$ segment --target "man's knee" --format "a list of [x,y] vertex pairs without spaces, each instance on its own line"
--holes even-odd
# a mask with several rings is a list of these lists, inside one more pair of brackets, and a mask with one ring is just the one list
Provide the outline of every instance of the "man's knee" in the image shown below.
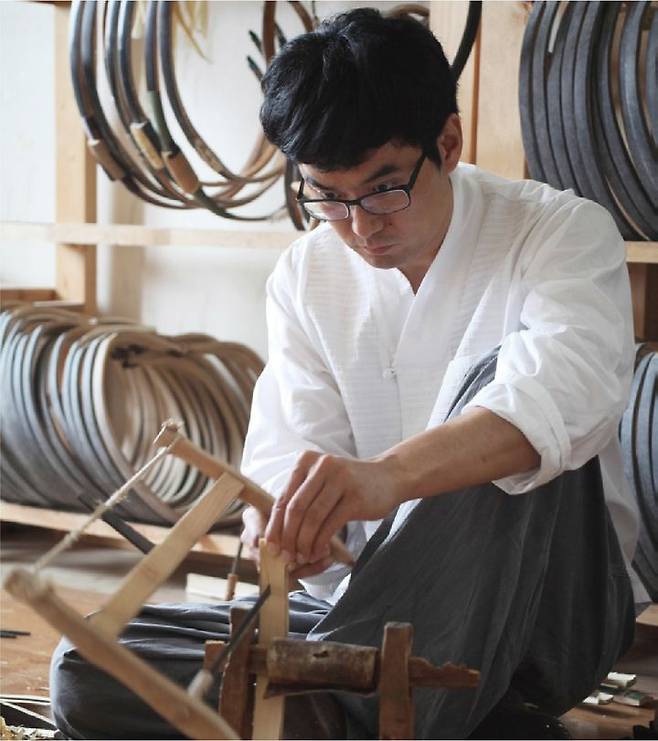
[[92,667],[80,656],[71,642],[63,637],[52,655],[50,670],[50,689],[53,717],[58,728],[66,735],[71,738],[82,738],[86,736],[84,725],[84,710],[87,706],[85,697],[91,686],[86,675]]

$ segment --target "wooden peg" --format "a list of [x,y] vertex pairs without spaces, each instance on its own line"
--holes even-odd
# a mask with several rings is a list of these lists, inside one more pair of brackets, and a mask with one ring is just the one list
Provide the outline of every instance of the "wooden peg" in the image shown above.
[[379,694],[379,739],[414,739],[414,708],[408,668],[413,638],[413,627],[407,623],[387,623],[385,628],[381,654],[381,662],[378,688]]
[[238,571],[243,548],[243,542],[240,540],[237,552],[233,561],[231,569],[227,576],[225,594],[224,600],[228,602],[234,600],[237,585],[239,581],[239,575]]

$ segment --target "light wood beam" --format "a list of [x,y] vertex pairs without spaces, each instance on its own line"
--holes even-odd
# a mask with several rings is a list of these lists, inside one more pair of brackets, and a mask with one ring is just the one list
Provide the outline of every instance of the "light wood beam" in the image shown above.
[[116,637],[130,619],[136,616],[145,601],[185,558],[191,547],[217,520],[225,509],[233,502],[244,487],[243,483],[224,473],[198,501],[172,528],[167,538],[145,555],[125,579],[100,612],[90,618],[95,628],[108,637]]
[[518,99],[519,91],[519,69],[522,41],[528,13],[525,3],[514,0],[502,0],[498,3],[488,0],[483,3],[481,26],[481,36],[479,70],[479,86],[477,124],[477,165],[502,176],[514,179],[525,179],[527,170],[522,140]]
[[[458,105],[462,122],[464,141],[461,161],[475,164],[477,153],[477,114],[480,38],[479,32],[467,63],[462,71],[458,85]],[[430,28],[441,44],[448,59],[452,63],[456,54],[464,31],[469,3],[465,0],[455,0],[447,2],[443,0],[431,0],[430,5]]]
[[[55,180],[55,217],[57,222],[96,222],[96,164],[88,151],[79,113],[75,103],[69,69],[68,46],[70,3],[54,4],[55,54],[54,64],[55,86],[55,142],[57,157]],[[86,312],[96,314],[96,244],[91,240],[86,244],[72,244],[65,241],[56,240],[56,290],[59,298],[83,304]]]
[[[51,625],[71,640],[83,657],[109,674],[134,692],[188,738],[201,739],[238,739],[236,732],[217,714],[203,702],[192,697],[182,688],[158,672],[128,649],[103,635],[78,613],[57,596],[50,584],[24,569],[17,569],[8,576],[4,586],[14,597],[28,604]],[[121,713],[122,709],[118,707],[116,712]]]
[[[265,540],[261,538],[260,545],[261,592],[269,586],[271,590],[270,596],[264,603],[260,613],[258,645],[266,648],[274,638],[288,636],[288,571],[285,563],[280,556],[272,556],[267,548]],[[267,672],[257,675],[253,728],[253,738],[271,740],[280,738],[283,728],[284,704],[285,698],[282,696],[266,698],[265,694],[268,682]]]

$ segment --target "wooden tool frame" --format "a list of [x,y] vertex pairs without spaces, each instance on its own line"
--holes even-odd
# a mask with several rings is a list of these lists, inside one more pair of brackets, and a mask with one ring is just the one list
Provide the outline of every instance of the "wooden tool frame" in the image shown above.
[[[163,428],[162,435],[181,444],[184,460],[201,454],[206,469],[210,465],[216,473],[216,480],[187,513],[173,525],[167,536],[143,557],[129,573],[99,612],[86,619],[58,596],[54,584],[37,573],[21,568],[12,571],[5,581],[5,587],[13,596],[29,605],[76,646],[81,655],[125,685],[180,731],[191,738],[208,739],[237,739],[241,736],[220,714],[215,712],[191,689],[187,691],[157,671],[117,641],[118,636],[130,620],[138,614],[145,602],[182,562],[192,548],[237,497],[253,502],[262,510],[272,506],[269,496],[252,482],[199,449],[178,433],[176,426],[170,423]],[[268,551],[263,542],[261,546],[261,588],[270,587],[271,595],[262,611],[259,636],[262,643],[288,634],[288,576],[285,562]],[[283,721],[283,698],[265,698],[267,676],[261,676],[258,682],[254,726],[260,738],[279,739]]]
[[[379,739],[409,739],[415,737],[415,711],[412,691],[416,687],[452,689],[477,687],[479,680],[479,671],[448,663],[438,668],[422,657],[412,656],[413,628],[409,623],[388,622],[385,626],[381,648],[324,641],[308,641],[284,637],[275,637],[265,642],[262,635],[257,645],[252,642],[253,633],[244,633],[236,644],[224,669],[219,699],[219,712],[232,727],[240,729],[244,738],[272,738],[282,717],[282,704],[285,695],[315,692],[340,691],[379,696]],[[218,653],[224,650],[225,644],[219,641],[207,641],[204,667],[211,667]],[[230,613],[232,638],[249,612],[241,606],[233,606]],[[267,679],[265,694],[256,696],[252,736],[252,704],[254,676],[257,689],[263,679]],[[259,713],[268,717],[264,727],[258,724]],[[267,703],[281,702],[281,714],[275,704],[268,710]]]
[[139,561],[101,610],[87,620],[58,596],[52,583],[26,569],[16,569],[8,575],[4,587],[16,598],[28,604],[53,626],[72,641],[82,656],[114,677],[139,696],[164,718],[188,737],[203,739],[236,739],[241,737],[221,716],[191,694],[160,673],[115,640],[125,626],[140,610],[145,600],[166,580],[185,557],[191,547],[245,488],[245,484],[229,474],[222,474],[198,501],[172,528],[168,536]]
[[[187,691],[159,672],[118,642],[117,637],[153,593],[182,562],[192,548],[237,497],[268,513],[273,503],[271,496],[225,463],[214,458],[182,436],[176,424],[167,422],[154,442],[216,479],[206,492],[172,528],[165,539],[156,545],[135,565],[98,613],[86,619],[61,599],[52,583],[35,571],[22,568],[12,571],[3,584],[10,594],[29,605],[75,645],[81,655],[125,685],[186,736],[202,739],[280,739],[283,728],[284,703],[287,692],[307,691],[309,678],[325,677],[313,690],[379,691],[380,697],[380,738],[413,738],[414,711],[411,686],[452,687],[474,687],[478,682],[479,672],[451,665],[438,668],[421,658],[411,656],[412,626],[407,624],[387,624],[381,652],[374,648],[322,642],[322,650],[317,652],[315,641],[288,641],[288,568],[282,558],[271,553],[262,539],[260,543],[260,589],[271,591],[260,612],[258,643],[252,647],[253,626],[233,648],[224,670],[218,712],[214,712],[202,699],[202,683],[193,682]],[[234,606],[230,611],[232,634],[246,617],[243,609]],[[207,641],[204,669],[206,673],[221,642]],[[346,562],[345,548],[334,546],[335,556]],[[256,680],[253,703],[251,697],[253,676]],[[356,667],[356,679],[350,669]]]
[[[224,739],[240,738],[239,733],[218,713],[213,712],[193,690],[187,691],[159,673],[117,641],[118,636],[130,620],[138,614],[145,602],[182,562],[197,542],[238,497],[268,515],[274,500],[270,495],[230,466],[206,453],[182,435],[178,423],[166,422],[154,443],[154,447],[169,447],[168,452],[197,467],[215,481],[197,502],[172,527],[167,536],[147,553],[128,574],[100,611],[86,619],[58,596],[54,585],[39,574],[22,568],[12,571],[5,581],[5,587],[13,596],[29,605],[61,633],[69,638],[83,656],[125,685],[180,731],[191,738]],[[260,615],[259,641],[264,645],[274,638],[287,636],[288,630],[288,573],[285,561],[269,552],[262,540],[260,578],[261,590],[269,586],[271,593]],[[258,676],[254,726],[258,738],[279,739],[283,722],[283,698],[266,698],[267,675]],[[342,543],[334,542],[333,549],[340,561],[351,562],[351,556]]]

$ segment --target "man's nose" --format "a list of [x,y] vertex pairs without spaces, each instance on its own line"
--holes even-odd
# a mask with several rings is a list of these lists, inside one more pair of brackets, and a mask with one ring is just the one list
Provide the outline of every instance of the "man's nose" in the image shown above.
[[382,216],[368,213],[364,209],[357,205],[351,207],[351,214],[352,230],[354,234],[362,238],[367,239],[381,229],[383,225],[383,220]]

